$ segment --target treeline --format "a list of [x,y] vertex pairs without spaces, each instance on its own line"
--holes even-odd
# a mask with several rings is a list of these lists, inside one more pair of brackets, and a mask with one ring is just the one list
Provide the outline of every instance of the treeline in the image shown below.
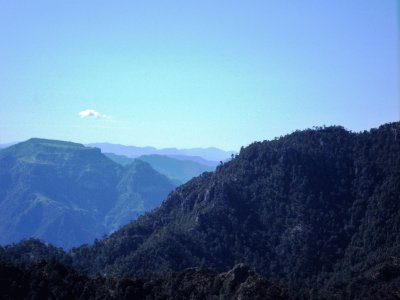
[[121,277],[105,277],[98,275],[89,277],[68,267],[54,259],[35,263],[18,265],[0,260],[0,288],[1,292],[0,299],[138,299],[159,300],[214,299],[241,299],[245,300],[262,299],[266,300],[305,299],[305,296],[298,291],[272,283],[255,273],[245,266],[239,265],[228,272],[219,274],[210,269],[201,268],[187,269],[180,272],[167,274],[155,280]]

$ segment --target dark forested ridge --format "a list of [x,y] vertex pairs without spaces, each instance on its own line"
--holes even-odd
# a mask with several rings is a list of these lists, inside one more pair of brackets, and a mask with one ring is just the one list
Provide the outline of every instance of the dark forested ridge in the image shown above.
[[99,149],[85,147],[77,143],[39,139],[31,139],[0,151],[0,232],[0,244],[15,242],[23,238],[36,237],[59,246],[68,248],[92,241],[97,237],[114,230],[127,223],[142,213],[157,206],[168,194],[175,187],[172,182],[143,162],[136,162],[124,168],[104,156]]
[[[366,132],[356,133],[349,132],[341,127],[328,127],[299,131],[271,141],[258,142],[240,150],[240,154],[232,160],[220,166],[212,173],[206,173],[177,188],[162,204],[160,208],[143,216],[102,240],[92,245],[73,249],[59,260],[79,270],[85,270],[92,274],[99,272],[107,277],[126,275],[148,278],[156,278],[170,272],[201,266],[214,268],[218,272],[226,272],[239,263],[243,263],[272,282],[303,289],[313,299],[400,299],[400,133],[400,123],[391,123]],[[5,258],[15,249],[19,245],[3,250]],[[15,253],[10,260],[17,261]],[[19,256],[26,250],[18,250]]]
[[280,284],[275,284],[267,280],[244,265],[238,265],[227,272],[217,274],[214,270],[203,268],[194,268],[167,274],[155,280],[143,279],[132,277],[104,277],[97,275],[91,278],[53,259],[28,265],[18,265],[8,262],[0,262],[0,288],[1,292],[0,299],[142,299],[177,300],[196,299],[201,300],[205,299],[226,300],[238,299],[245,300],[269,300],[306,299],[303,293],[299,291]]

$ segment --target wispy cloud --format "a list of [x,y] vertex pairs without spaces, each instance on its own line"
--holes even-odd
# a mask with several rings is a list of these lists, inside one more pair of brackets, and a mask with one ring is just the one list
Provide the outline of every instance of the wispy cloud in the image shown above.
[[79,111],[79,116],[82,118],[92,118],[99,119],[97,118],[106,119],[110,120],[111,118],[112,117],[105,114],[102,114],[92,109],[87,109],[80,112]]

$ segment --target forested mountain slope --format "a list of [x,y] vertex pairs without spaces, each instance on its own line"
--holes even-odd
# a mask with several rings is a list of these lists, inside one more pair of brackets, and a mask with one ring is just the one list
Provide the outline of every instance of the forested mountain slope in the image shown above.
[[[34,241],[29,241],[1,249],[1,260],[9,264],[40,263],[40,259],[52,257],[57,261],[92,274],[103,274],[97,281],[102,287],[125,276],[130,276],[129,290],[140,299],[144,299],[139,286],[155,286],[133,284],[132,278],[141,278],[144,282],[159,282],[156,291],[163,293],[174,291],[176,299],[191,296],[186,287],[196,291],[194,295],[201,295],[199,288],[204,287],[214,298],[216,289],[209,282],[220,282],[221,275],[185,268],[200,267],[211,267],[220,272],[227,272],[241,262],[266,278],[261,287],[271,287],[271,281],[283,285],[276,291],[284,298],[300,299],[306,294],[309,299],[398,299],[400,295],[400,191],[400,123],[393,123],[360,133],[351,133],[340,127],[328,127],[299,131],[271,141],[258,142],[241,149],[240,154],[232,160],[220,166],[212,173],[206,173],[177,188],[162,204],[160,208],[144,215],[107,237],[90,245],[83,245],[66,253]],[[162,283],[170,271],[177,272]],[[30,272],[36,265],[30,265],[26,272]]]
[[146,275],[201,265],[207,265],[223,272],[238,263],[244,263],[270,278],[296,284],[300,286],[334,288],[376,267],[396,264],[400,250],[399,228],[400,220],[400,141],[396,134],[398,123],[384,125],[368,132],[352,133],[340,127],[329,127],[295,132],[275,140],[255,143],[241,150],[237,157],[221,166],[213,173],[206,173],[175,190],[158,210],[145,215],[103,240],[91,246],[83,246],[72,251],[76,267],[112,274],[128,273]]

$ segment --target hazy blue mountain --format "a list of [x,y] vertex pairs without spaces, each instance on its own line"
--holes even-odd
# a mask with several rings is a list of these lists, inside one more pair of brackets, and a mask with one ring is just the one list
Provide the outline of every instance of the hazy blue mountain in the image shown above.
[[17,143],[15,142],[11,143],[8,143],[0,144],[0,149],[4,149]]
[[136,159],[124,155],[120,155],[112,153],[103,153],[104,155],[113,161],[123,166],[126,166],[132,163]]
[[119,155],[123,155],[134,158],[139,156],[156,154],[160,155],[173,156],[179,156],[200,157],[206,160],[211,161],[217,162],[222,161],[229,159],[234,152],[232,151],[225,151],[214,147],[204,148],[179,149],[175,148],[171,148],[157,149],[153,147],[144,147],[128,146],[116,144],[106,143],[90,143],[92,144],[87,144],[87,146],[100,148],[104,153],[113,153]]
[[219,165],[220,163],[220,161],[213,161],[207,160],[199,156],[180,155],[165,155],[168,156],[168,157],[180,160],[187,160],[199,163],[200,164],[212,167],[215,167]]
[[146,162],[150,164],[154,169],[161,173],[165,175],[172,180],[181,184],[186,182],[196,176],[208,171],[212,171],[216,168],[205,165],[189,160],[181,160],[172,158],[167,156],[159,155],[144,155],[146,156],[141,156],[136,160],[141,160]]
[[[137,158],[150,164],[152,168],[165,175],[175,183],[178,185],[182,184],[206,171],[213,171],[218,163],[205,160],[199,157],[187,156],[176,156],[154,155],[145,155]],[[124,166],[126,166],[134,162],[136,160],[123,155],[119,155],[112,153],[103,153],[110,159]]]
[[123,155],[128,157],[133,158],[143,155],[153,154],[157,152],[157,149],[153,147],[144,147],[128,146],[119,144],[105,143],[91,143],[86,145],[86,146],[99,148],[104,153],[113,153],[119,155]]
[[[0,243],[11,243],[27,237],[37,237],[53,244],[67,248],[91,241],[95,238],[113,230],[142,213],[157,206],[175,186],[172,182],[152,169],[149,165],[143,162],[125,168],[107,158],[96,148],[89,148],[77,143],[39,139],[31,139],[25,142],[17,144],[0,151],[0,231]],[[155,192],[149,194],[148,189]]]
[[105,218],[105,226],[113,231],[117,229],[122,225],[126,224],[130,221],[137,218],[138,216],[159,206],[161,202],[175,187],[173,181],[167,179],[166,176],[161,174],[155,170],[146,162],[139,160],[135,160],[134,162],[126,167],[117,186],[117,191],[118,197],[114,207],[108,212]]
[[234,151],[226,151],[213,147],[210,147],[206,148],[202,148],[182,149],[170,148],[160,149],[156,154],[172,156],[172,155],[176,155],[195,156],[201,157],[206,160],[219,162],[220,161],[224,161],[230,158],[232,154],[236,154],[235,153]]

